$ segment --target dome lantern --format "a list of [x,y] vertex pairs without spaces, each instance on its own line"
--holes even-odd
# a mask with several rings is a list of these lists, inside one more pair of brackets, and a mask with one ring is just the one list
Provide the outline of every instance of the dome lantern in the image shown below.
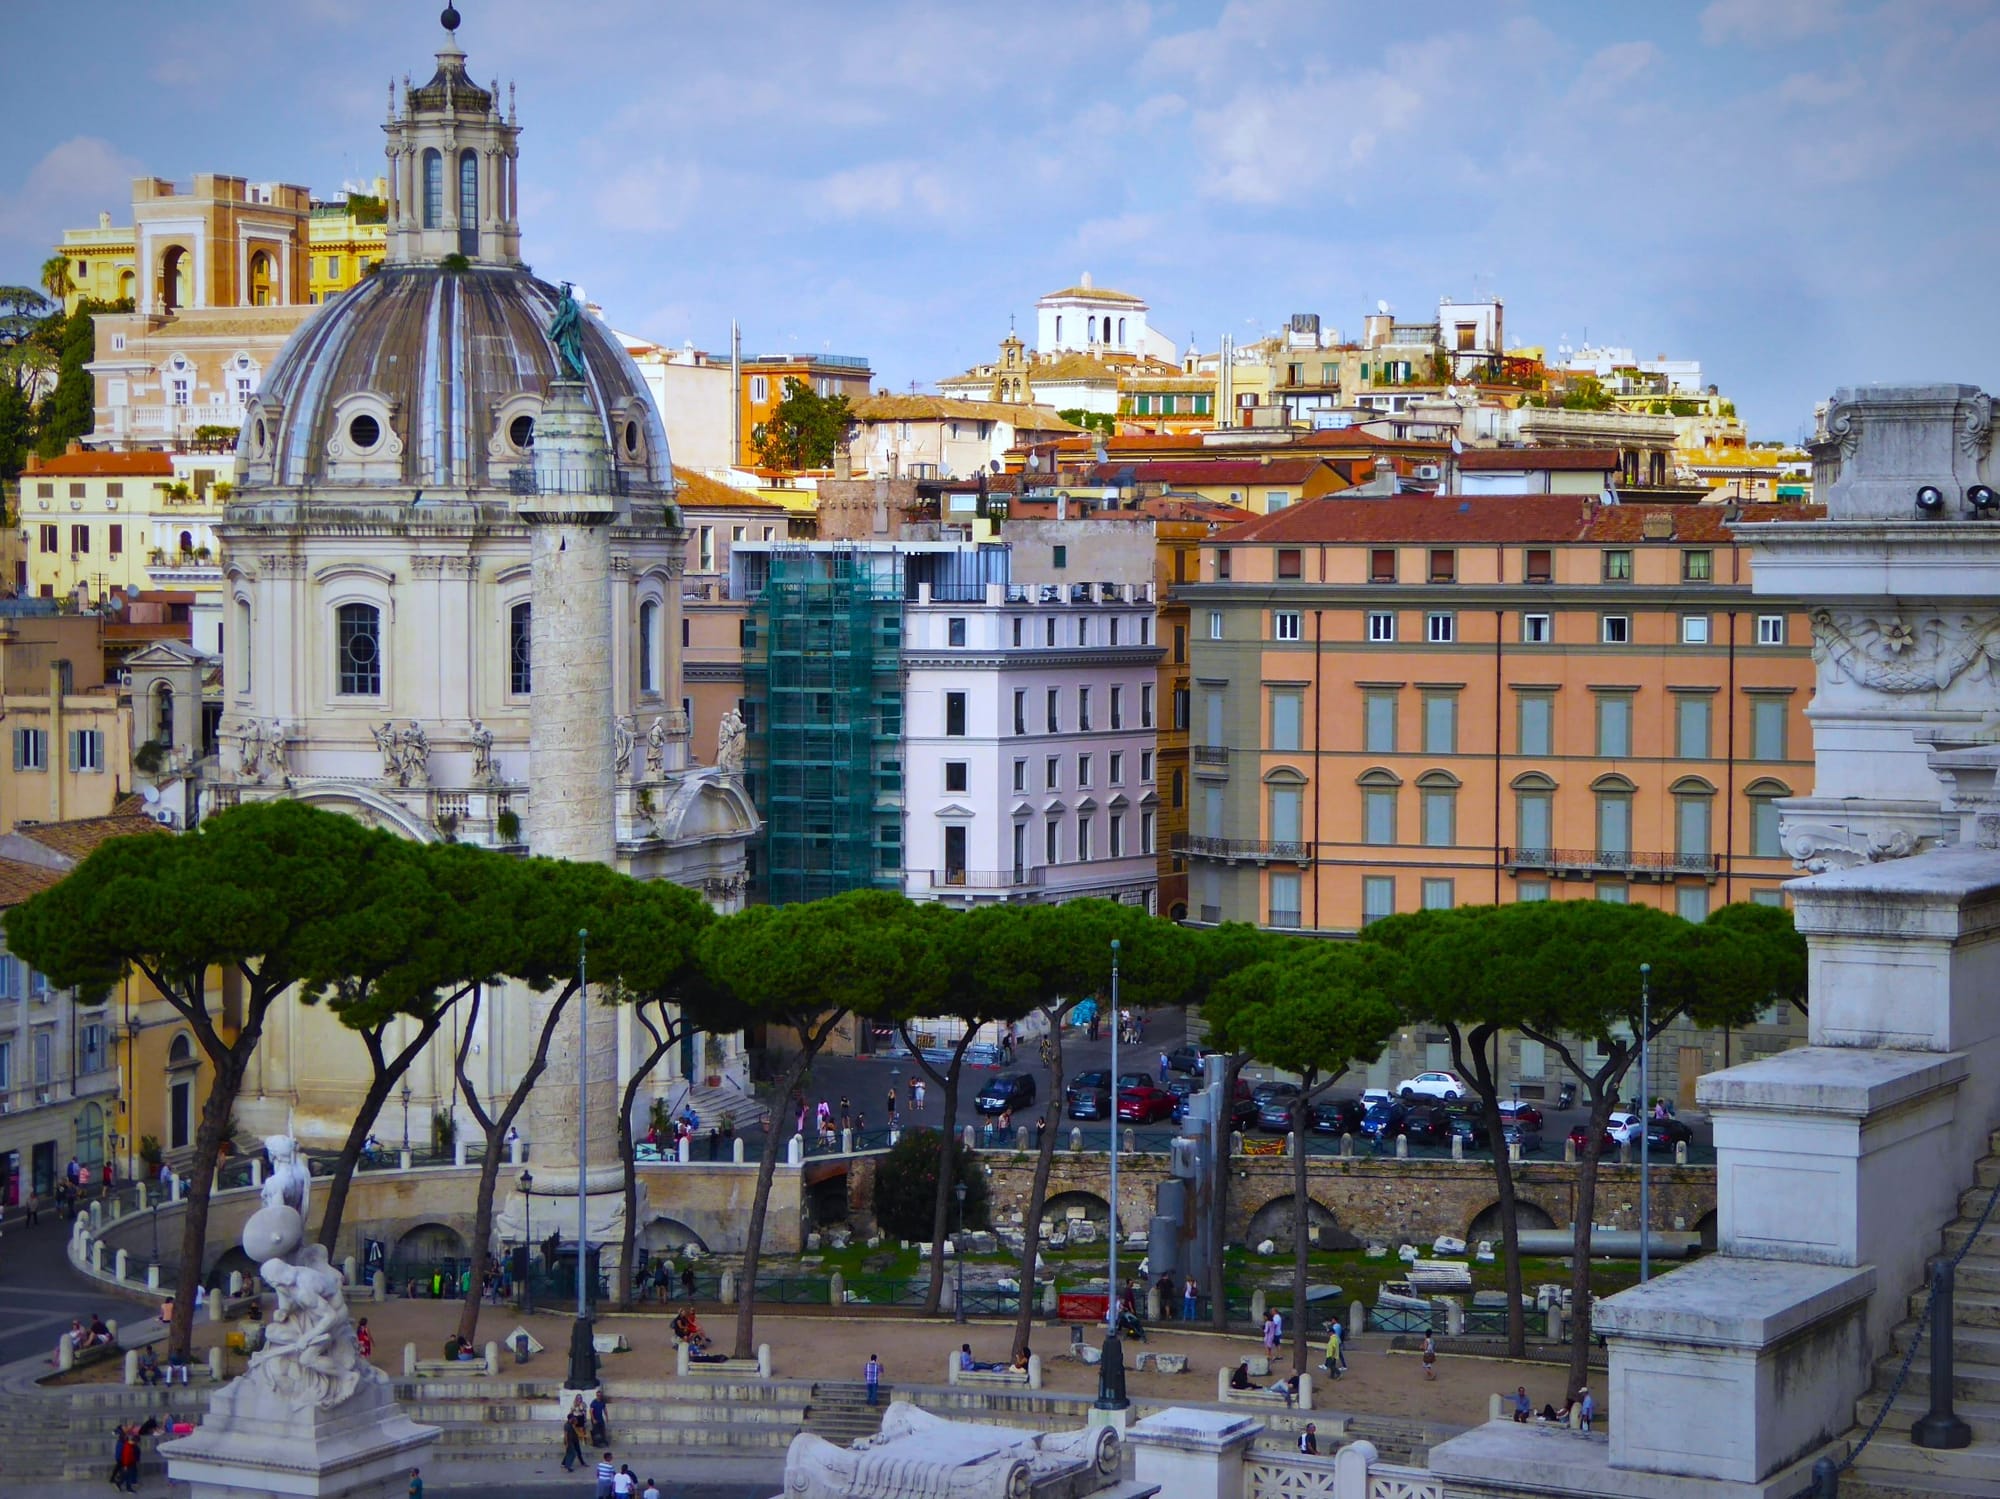
[[441,17],[445,30],[433,76],[420,86],[404,86],[400,108],[385,123],[389,209],[388,264],[436,263],[456,254],[474,262],[515,266],[521,265],[517,182],[519,126],[501,112],[497,91],[476,85],[466,69],[466,54],[457,42],[458,11],[448,6]]

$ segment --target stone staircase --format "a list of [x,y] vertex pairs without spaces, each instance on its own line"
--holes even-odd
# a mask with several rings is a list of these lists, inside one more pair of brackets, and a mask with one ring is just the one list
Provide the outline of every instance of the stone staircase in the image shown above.
[[768,1105],[754,1094],[726,1081],[714,1089],[698,1083],[676,1089],[668,1098],[669,1105],[677,1115],[684,1107],[691,1107],[700,1121],[699,1135],[703,1136],[726,1115],[730,1116],[735,1131],[740,1134],[750,1129],[762,1127],[769,1115]]
[[805,1430],[839,1446],[848,1446],[857,1440],[880,1432],[883,1413],[890,1399],[890,1386],[880,1387],[880,1405],[868,1405],[866,1383],[822,1381],[812,1385],[810,1403],[806,1410]]
[[[796,1384],[719,1382],[696,1389],[683,1382],[620,1380],[607,1384],[611,1447],[637,1468],[650,1461],[664,1465],[679,1453],[728,1450],[781,1453],[806,1425],[811,1388]],[[441,1428],[435,1452],[439,1460],[476,1455],[482,1459],[554,1460],[560,1450],[560,1424],[549,1412],[559,1398],[555,1384],[493,1382],[468,1379],[398,1383],[396,1393],[413,1420]]]
[[[1920,1347],[1886,1420],[1841,1486],[1843,1498],[1856,1493],[1863,1499],[1899,1499],[1906,1495],[2000,1495],[2000,1207],[1974,1235],[1974,1228],[2000,1182],[2000,1130],[1988,1136],[1988,1153],[1976,1165],[1974,1186],[1960,1197],[1959,1217],[1943,1229],[1942,1250],[1952,1254],[1972,1240],[1972,1249],[1957,1266],[1954,1305],[1954,1409],[1972,1427],[1973,1445],[1955,1452],[1920,1448],[1910,1442],[1910,1426],[1930,1408],[1929,1339]],[[1874,1388],[1857,1403],[1857,1422],[1863,1431],[1882,1410],[1925,1306],[1927,1287],[1910,1294],[1907,1317],[1894,1331],[1891,1351],[1877,1364]]]

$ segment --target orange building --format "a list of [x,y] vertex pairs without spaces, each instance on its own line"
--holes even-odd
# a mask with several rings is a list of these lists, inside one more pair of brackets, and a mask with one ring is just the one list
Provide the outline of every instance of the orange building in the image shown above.
[[763,424],[771,418],[784,398],[788,380],[798,380],[822,397],[846,396],[854,402],[870,395],[873,374],[866,356],[823,354],[778,354],[744,359],[736,396],[738,404],[738,464],[749,469],[759,466],[758,448]]

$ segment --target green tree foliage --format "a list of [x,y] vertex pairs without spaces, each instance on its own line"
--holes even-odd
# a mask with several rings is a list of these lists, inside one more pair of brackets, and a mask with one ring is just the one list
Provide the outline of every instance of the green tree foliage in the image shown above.
[[753,1356],[756,1276],[783,1121],[793,1095],[839,1021],[847,1015],[887,1016],[938,1005],[950,972],[932,937],[933,927],[913,903],[894,891],[856,890],[815,902],[775,907],[751,907],[713,925],[701,940],[701,959],[710,980],[758,1022],[795,1033],[798,1043],[776,1082],[746,1237],[747,1245],[739,1291],[735,1357]]
[[903,1131],[897,1143],[878,1164],[874,1190],[874,1215],[885,1236],[903,1240],[922,1240],[931,1234],[934,1206],[941,1190],[953,1207],[952,1224],[957,1224],[955,1184],[966,1187],[963,1227],[983,1228],[987,1221],[988,1186],[985,1174],[974,1159],[962,1154],[952,1154],[950,1166],[945,1165],[944,1141],[949,1136],[923,1127]]
[[1063,420],[1087,431],[1096,431],[1108,436],[1116,434],[1116,418],[1108,413],[1093,412],[1080,408],[1066,408],[1058,411],[1057,415]]
[[756,449],[760,463],[769,468],[785,471],[828,467],[838,446],[845,441],[852,419],[847,395],[821,396],[797,377],[787,377],[782,400],[756,433]]
[[60,305],[74,289],[69,258],[63,254],[57,254],[43,261],[40,274],[41,283],[51,301]]
[[27,340],[58,310],[41,292],[29,287],[15,286],[0,286],[0,346],[15,346]]
[[62,455],[70,441],[87,435],[94,425],[94,379],[85,367],[94,356],[94,314],[107,309],[103,304],[85,299],[63,320],[56,387],[41,411],[37,451],[43,458]]
[[1598,411],[1610,409],[1613,403],[1598,378],[1588,375],[1572,375],[1567,381],[1561,404],[1562,408],[1569,410]]
[[[33,447],[33,411],[22,386],[0,374],[0,480],[10,481],[18,478]],[[5,504],[4,495],[0,495],[0,525],[14,524],[13,516]]]
[[1771,1001],[1790,1004],[1802,1014],[1808,1013],[1808,944],[1797,930],[1791,909],[1752,902],[1736,902],[1712,912],[1705,924],[1712,929],[1734,932],[1750,942],[1759,962],[1765,966],[1760,980],[1766,984]]
[[[188,1206],[184,1219],[170,1348],[188,1350],[217,1155],[230,1125],[230,1113],[274,1003],[296,983],[307,1003],[327,995],[351,956],[332,928],[392,921],[401,881],[393,873],[407,847],[391,835],[293,801],[244,806],[207,820],[191,835],[123,837],[100,846],[60,883],[8,912],[5,924],[10,950],[86,1001],[98,999],[131,968],[143,974],[188,1027],[212,1069],[196,1137]],[[239,998],[228,1014],[207,1000],[218,970],[235,973]]]

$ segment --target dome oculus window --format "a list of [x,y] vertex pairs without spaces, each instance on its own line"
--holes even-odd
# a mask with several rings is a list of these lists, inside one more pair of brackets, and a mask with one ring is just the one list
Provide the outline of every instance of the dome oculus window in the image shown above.
[[629,456],[637,456],[639,452],[639,427],[636,421],[628,419],[624,424],[623,435],[625,450]]
[[363,413],[351,419],[348,425],[347,434],[350,442],[355,449],[364,452],[373,449],[381,441],[382,431],[379,421],[371,414]]
[[513,446],[524,452],[533,448],[535,423],[532,416],[524,414],[515,417],[508,426],[508,436]]

